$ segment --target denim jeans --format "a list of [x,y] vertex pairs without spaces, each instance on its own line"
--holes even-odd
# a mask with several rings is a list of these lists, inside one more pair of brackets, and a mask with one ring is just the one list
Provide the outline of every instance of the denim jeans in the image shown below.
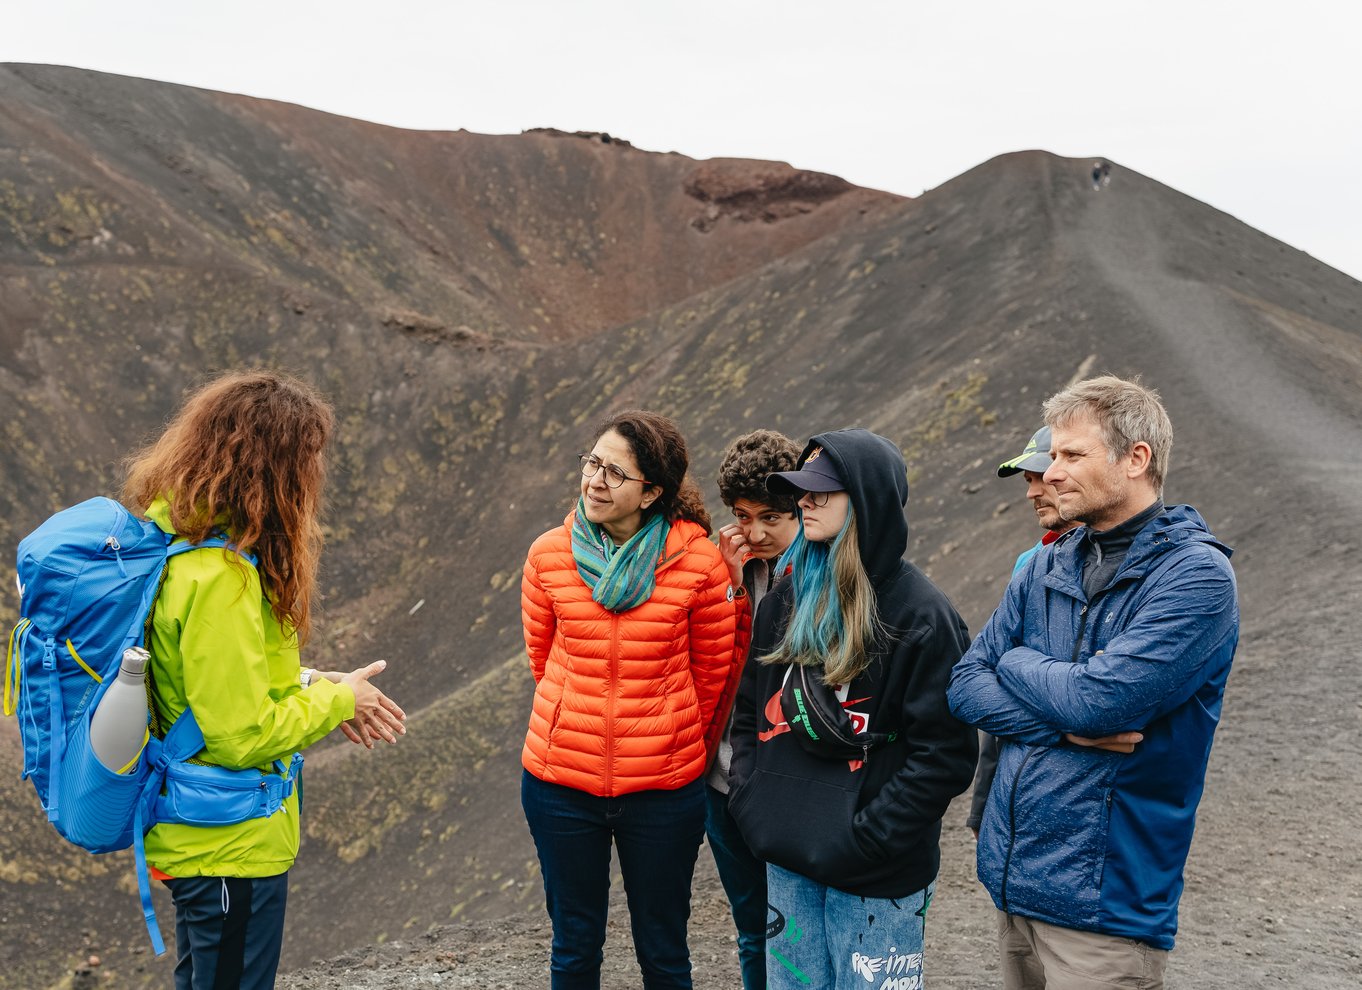
[[690,990],[692,983],[687,937],[692,877],[704,829],[705,799],[702,779],[675,790],[650,790],[609,798],[542,781],[527,771],[522,775],[522,803],[536,847],[544,880],[547,909],[552,922],[551,990],[598,990],[608,907],[611,844],[618,850],[636,954],[646,990]]
[[288,888],[288,873],[266,878],[199,877],[176,878],[166,881],[175,907],[177,963],[174,974],[176,990],[217,990],[222,987],[237,990],[269,990],[273,987],[281,949]]
[[923,949],[926,913],[936,884],[898,899],[865,898],[840,891],[773,865],[768,865],[768,895],[772,910],[772,933],[768,942],[768,973],[770,990],[864,987],[868,990],[920,990],[923,984]]
[[737,932],[737,941],[744,990],[766,990],[766,937],[768,914],[766,890],[766,865],[752,854],[728,810],[728,794],[711,787],[706,786],[708,803],[705,828],[718,873],[730,903]]

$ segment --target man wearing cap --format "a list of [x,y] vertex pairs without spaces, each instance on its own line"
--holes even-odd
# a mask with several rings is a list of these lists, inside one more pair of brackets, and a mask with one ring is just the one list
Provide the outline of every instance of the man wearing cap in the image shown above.
[[1033,505],[1039,525],[1046,530],[1038,542],[1018,556],[1012,574],[1016,574],[1031,557],[1044,546],[1051,544],[1066,532],[1080,525],[1079,521],[1064,519],[1060,512],[1057,493],[1053,486],[1045,482],[1044,473],[1050,465],[1051,428],[1043,425],[1032,437],[1020,455],[1000,465],[996,472],[999,479],[1021,473],[1028,485],[1026,497]]
[[1094,987],[1162,988],[1167,952],[1173,948],[1185,864],[1240,623],[1229,548],[1215,540],[1201,516],[1188,505],[1165,506],[1161,500],[1173,430],[1157,394],[1136,382],[1105,376],[1072,385],[1044,403],[1053,456],[1043,480],[1055,489],[1060,515],[1085,527],[1038,552],[1018,573],[985,628],[952,672],[948,701],[957,717],[1002,739],[996,777],[981,825],[977,850],[978,875],[996,904],[1004,990],[1087,990]]
[[[1022,473],[1028,485],[1026,497],[1033,505],[1039,523],[1046,531],[1038,542],[1017,556],[1012,575],[1016,575],[1028,560],[1042,548],[1054,542],[1062,535],[1081,524],[1074,520],[1066,520],[1060,515],[1056,490],[1044,481],[1043,474],[1050,464],[1051,429],[1045,425],[1034,433],[1020,455],[1002,463],[996,471],[1000,479]],[[986,733],[982,733],[979,764],[976,773],[967,825],[977,839],[988,795],[992,786],[998,758],[998,741]]]

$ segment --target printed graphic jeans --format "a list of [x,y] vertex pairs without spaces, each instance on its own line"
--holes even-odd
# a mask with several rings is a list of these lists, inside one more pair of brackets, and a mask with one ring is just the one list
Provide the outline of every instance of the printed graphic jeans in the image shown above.
[[730,903],[737,931],[737,939],[744,990],[766,990],[766,934],[768,915],[766,888],[766,865],[752,854],[728,810],[728,794],[706,785],[708,804],[705,828],[718,873]]
[[768,894],[772,915],[767,966],[770,990],[783,990],[864,987],[868,990],[919,990],[923,985],[923,948],[926,913],[936,884],[899,899],[862,898],[835,889],[773,865],[768,865]]
[[618,851],[635,949],[646,990],[690,990],[692,985],[687,936],[692,876],[704,830],[705,807],[704,782],[699,779],[675,791],[650,790],[607,799],[541,780],[525,771],[522,777],[522,804],[538,853],[553,930],[551,990],[598,990],[606,929],[612,841]]
[[174,974],[176,990],[217,990],[222,987],[244,990],[269,990],[273,988],[281,950],[288,886],[288,873],[266,878],[201,877],[176,878],[166,881],[175,907],[177,963]]

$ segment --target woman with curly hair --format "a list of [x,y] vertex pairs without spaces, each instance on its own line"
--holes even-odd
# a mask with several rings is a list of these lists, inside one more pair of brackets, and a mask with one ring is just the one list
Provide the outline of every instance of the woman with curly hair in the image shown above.
[[715,756],[706,780],[708,804],[705,829],[722,884],[729,900],[735,923],[744,990],[766,990],[766,955],[767,895],[765,865],[751,853],[728,809],[728,776],[732,752],[730,713],[751,635],[752,618],[761,600],[783,574],[778,562],[801,528],[794,495],[769,493],[765,484],[768,475],[795,469],[800,449],[787,437],[775,431],[758,430],[735,439],[724,454],[719,470],[718,485],[720,497],[736,519],[719,530],[719,546],[736,590],[737,638],[734,663],[716,721],[723,734],[711,748]]
[[[296,754],[345,722],[349,739],[369,745],[403,732],[404,713],[368,681],[386,666],[382,660],[345,674],[302,669],[299,646],[308,638],[322,536],[319,520],[324,478],[324,448],[334,423],[332,409],[310,386],[292,377],[264,371],[223,375],[192,394],[158,439],[131,460],[124,501],[177,539],[196,544],[222,534],[231,548],[207,547],[170,557],[147,634],[153,727],[160,736],[190,711],[205,741],[196,761],[233,770],[254,769],[292,779]],[[288,877],[300,843],[298,791],[284,787],[288,795],[275,813],[227,825],[206,826],[173,821],[156,824],[145,837],[146,861],[171,892],[176,914],[176,990],[273,987],[282,941]]]
[[612,842],[618,851],[637,957],[646,989],[692,987],[687,931],[692,874],[705,827],[704,774],[710,756],[706,741],[733,661],[734,611],[727,567],[708,537],[710,524],[699,490],[689,478],[687,445],[673,422],[652,412],[620,412],[600,426],[590,449],[578,458],[580,477],[575,507],[562,524],[539,537],[529,549],[522,580],[522,613],[527,650],[536,687],[522,762],[522,803],[538,854],[553,931],[550,984],[554,989],[599,987],[606,927]]

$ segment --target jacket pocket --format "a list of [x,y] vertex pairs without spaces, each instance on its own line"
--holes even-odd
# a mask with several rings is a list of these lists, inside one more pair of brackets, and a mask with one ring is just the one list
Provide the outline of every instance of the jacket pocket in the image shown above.
[[1112,769],[1105,758],[1073,748],[1033,750],[1008,801],[1013,813],[1009,837],[1010,853],[1004,854],[1008,908],[1071,927],[1092,928],[1098,921],[1108,836]]
[[1109,834],[1113,797],[1113,790],[1110,786],[1104,789],[1102,806],[1099,811],[1100,821],[1100,844],[1095,849],[1095,869],[1092,884],[1092,888],[1100,895],[1106,868],[1108,844],[1107,838]]
[[845,876],[862,872],[875,861],[864,854],[852,831],[858,793],[833,784],[756,768],[736,794],[730,796],[729,808],[751,850],[758,858],[833,887],[845,882]]
[[550,763],[549,754],[551,754],[555,744],[555,740],[563,705],[563,700],[561,695],[553,705],[545,740],[545,760],[546,764]]

